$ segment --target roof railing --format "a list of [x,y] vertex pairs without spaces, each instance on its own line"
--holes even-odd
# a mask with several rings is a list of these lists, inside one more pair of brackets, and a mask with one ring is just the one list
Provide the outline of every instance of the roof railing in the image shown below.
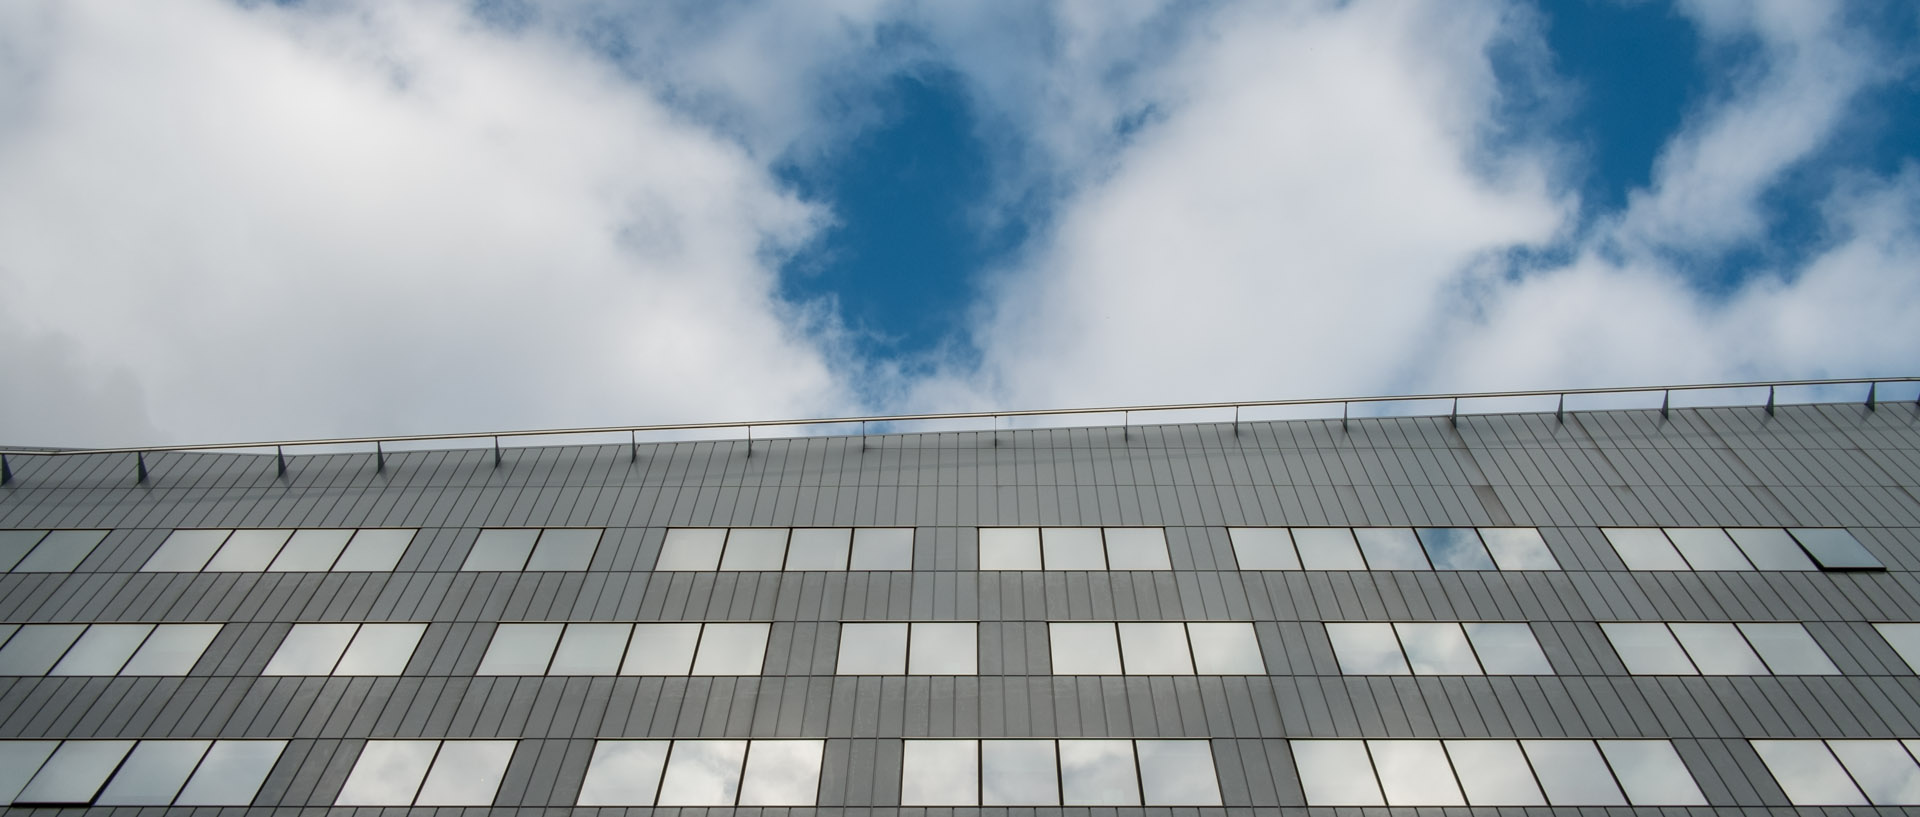
[[1238,434],[1241,409],[1340,405],[1342,430],[1348,429],[1353,405],[1450,401],[1449,424],[1457,425],[1461,400],[1539,397],[1556,397],[1555,421],[1564,421],[1567,396],[1662,393],[1661,418],[1668,418],[1673,392],[1767,388],[1765,411],[1770,416],[1775,412],[1777,388],[1867,385],[1864,405],[1870,412],[1876,408],[1878,385],[1920,382],[1920,376],[1786,380],[1628,387],[1610,387],[1321,398],[992,411],[926,413],[829,418],[683,423],[503,431],[282,440],[86,449],[22,448],[0,449],[0,485],[10,485],[14,478],[9,458],[25,456],[48,457],[135,453],[137,483],[149,479],[144,454],[170,452],[203,452],[250,449],[274,451],[279,477],[287,476],[286,447],[373,445],[377,472],[385,469],[384,446],[396,443],[490,439],[496,468],[504,463],[500,440],[554,436],[628,434],[631,456],[637,460],[641,434],[722,429],[744,429],[750,457],[755,428],[860,424],[863,439],[872,424],[977,419],[991,419],[997,444],[1001,421],[1007,418],[1121,414],[1123,435],[1130,434],[1131,414],[1233,409],[1234,432]]

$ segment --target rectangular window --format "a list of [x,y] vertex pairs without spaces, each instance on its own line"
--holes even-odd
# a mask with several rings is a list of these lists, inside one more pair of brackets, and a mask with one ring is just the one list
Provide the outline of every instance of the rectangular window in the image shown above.
[[1516,740],[1446,740],[1444,744],[1467,803],[1475,807],[1498,806],[1545,806],[1546,801]]
[[1552,668],[1528,624],[1521,622],[1326,622],[1326,630],[1343,675],[1403,675],[1552,674]]
[[1894,806],[1920,805],[1920,766],[1902,743],[1894,740],[1828,740],[1827,745],[1845,768],[1861,791],[1873,805]]
[[1099,528],[1089,527],[1005,528],[979,527],[979,569],[985,571],[1035,570],[1058,571],[1155,571],[1172,569],[1163,528],[1123,527]]
[[735,528],[728,531],[722,558],[719,569],[725,571],[778,571],[783,568],[788,538],[788,528]]
[[196,572],[202,570],[228,537],[232,534],[232,530],[174,530],[139,570],[143,572]]
[[1325,627],[1342,673],[1350,675],[1405,675],[1411,672],[1403,655],[1392,624],[1368,622],[1327,622]]
[[1499,569],[1508,571],[1531,570],[1559,570],[1560,566],[1537,529],[1533,528],[1479,528],[1478,532]]
[[743,761],[746,755],[748,742],[744,740],[676,740],[670,750],[656,805],[661,806],[729,806],[735,803],[739,793]]
[[171,804],[209,747],[210,741],[180,740],[176,741],[142,741],[136,745],[96,800],[95,806],[165,806]]
[[1550,806],[1602,806],[1627,805],[1625,800],[1598,749],[1592,741],[1578,740],[1523,740],[1521,743]]
[[1707,801],[1670,742],[1663,740],[1601,740],[1596,742],[1611,768],[1629,803],[1636,806],[1705,806]]
[[843,528],[797,528],[792,531],[787,554],[785,569],[792,571],[842,571],[848,569],[850,561],[852,530]]
[[334,802],[335,806],[491,806],[517,741],[505,740],[367,740]]
[[11,571],[48,533],[44,530],[0,530],[0,572]]
[[1682,571],[1692,569],[1659,528],[1603,528],[1602,532],[1628,570],[1643,571]]
[[1798,544],[1783,528],[1730,528],[1725,530],[1754,567],[1759,570],[1777,570],[1810,571],[1818,569]]
[[1286,528],[1229,528],[1228,532],[1238,568],[1242,570],[1300,570],[1301,565],[1290,534]]
[[1442,744],[1437,740],[1371,740],[1366,743],[1388,806],[1462,806],[1466,804]]
[[1366,566],[1351,530],[1346,528],[1292,528],[1291,533],[1303,570],[1365,570]]
[[[389,572],[394,570],[417,532],[412,529],[359,529],[354,534],[343,552],[330,569],[335,572]],[[229,540],[227,548],[233,547],[233,540]],[[236,532],[236,537],[244,532]]]
[[1353,532],[1369,570],[1429,570],[1433,568],[1413,530],[1404,528],[1356,528]]
[[982,740],[980,744],[981,765],[980,778],[982,806],[1058,806],[1060,802],[1058,761],[1053,740]]
[[1417,675],[1474,675],[1483,674],[1460,624],[1449,622],[1402,622],[1393,625],[1410,668]]
[[1483,543],[1478,532],[1471,528],[1419,528],[1416,532],[1429,560],[1434,568],[1440,570],[1495,570],[1496,566]]
[[1748,571],[1753,569],[1753,565],[1724,530],[1716,528],[1665,528],[1664,533],[1693,569],[1697,571]]

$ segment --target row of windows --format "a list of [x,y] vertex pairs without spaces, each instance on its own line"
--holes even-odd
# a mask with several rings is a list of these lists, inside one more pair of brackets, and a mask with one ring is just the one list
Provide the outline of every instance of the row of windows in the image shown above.
[[912,569],[914,528],[675,528],[669,530],[654,569],[661,571],[903,571]]
[[512,740],[368,740],[335,800],[336,806],[491,806],[517,743]]
[[1326,630],[1343,673],[1351,675],[1520,675],[1553,674],[1553,670],[1529,625],[1523,622],[1404,622],[1398,623],[1328,622]]
[[174,530],[139,570],[146,572],[356,572],[392,572],[417,532],[412,529],[249,529],[239,530],[183,529]]
[[0,530],[0,570],[15,572],[71,572],[95,549],[108,533],[103,530]]
[[905,740],[903,745],[901,802],[902,806],[1218,806],[1222,803],[1210,744],[1203,740],[1029,739],[1025,740]]
[[197,806],[249,806],[286,745],[284,740],[47,740],[43,741],[0,741],[0,805]]
[[653,623],[631,624],[585,623],[500,623],[479,666],[478,675],[756,675],[762,672],[771,625],[763,623]]
[[465,571],[582,571],[588,568],[604,531],[596,528],[505,528],[482,530],[461,569]]
[[0,626],[0,676],[112,676],[180,676],[188,674],[223,627],[219,624],[6,624]]
[[981,571],[1047,570],[1052,571],[1101,571],[1172,570],[1163,528],[1119,527],[1098,528],[1082,527],[1016,528],[978,528],[978,564]]
[[1882,570],[1885,566],[1843,528],[1603,528],[1602,533],[1629,570],[1667,571],[1838,570]]
[[1244,570],[1556,570],[1561,568],[1535,528],[1271,528],[1228,528],[1238,567]]
[[1839,674],[1838,669],[1801,623],[1715,623],[1603,622],[1600,626],[1630,673],[1645,675],[1822,675]]
[[582,806],[813,806],[816,802],[825,742],[818,740],[597,740],[576,804]]
[[1805,806],[1920,805],[1920,764],[1916,764],[1915,753],[1920,751],[1920,740],[1754,740],[1749,741],[1793,804]]
[[1669,741],[1660,740],[1292,740],[1290,744],[1308,806],[1675,806],[1706,805],[1705,797]]

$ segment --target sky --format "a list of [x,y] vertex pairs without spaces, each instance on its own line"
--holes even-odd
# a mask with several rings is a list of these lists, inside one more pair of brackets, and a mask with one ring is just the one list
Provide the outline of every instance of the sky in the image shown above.
[[822,0],[812,3],[463,0],[13,0],[0,7],[0,444],[102,446],[950,411],[1920,374],[1920,5],[1898,0],[1519,0],[1222,2],[1112,0],[1011,4]]

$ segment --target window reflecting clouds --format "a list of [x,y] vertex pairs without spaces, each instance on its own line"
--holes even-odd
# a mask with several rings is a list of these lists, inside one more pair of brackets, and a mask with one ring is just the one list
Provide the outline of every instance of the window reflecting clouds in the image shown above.
[[747,749],[747,741],[741,740],[676,740],[671,749],[656,803],[661,806],[729,806],[734,804],[739,788],[741,770]]
[[1141,804],[1139,782],[1131,740],[1060,740],[1059,753],[1063,805],[1072,806],[1121,806]]
[[1477,532],[1471,528],[1420,528],[1416,532],[1434,569],[1443,570],[1495,570],[1496,566]]
[[1404,528],[1356,528],[1353,532],[1364,556],[1367,568],[1373,570],[1429,570],[1431,566],[1413,530]]

